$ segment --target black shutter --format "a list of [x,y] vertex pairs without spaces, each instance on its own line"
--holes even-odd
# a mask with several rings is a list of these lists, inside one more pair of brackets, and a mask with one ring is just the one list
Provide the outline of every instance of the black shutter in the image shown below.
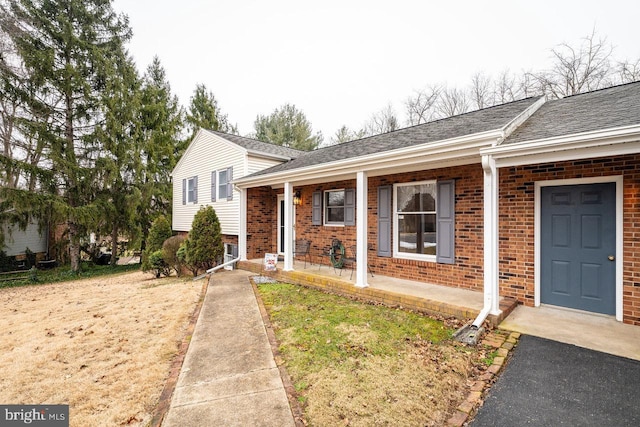
[[312,225],[322,225],[322,192],[314,192],[312,195]]
[[344,221],[344,225],[348,226],[352,226],[356,225],[355,211],[356,205],[356,199],[355,195],[356,195],[355,189],[346,189],[345,192]]
[[437,244],[436,259],[437,263],[455,264],[455,180],[437,181],[437,210],[436,215],[437,227],[436,240]]
[[378,240],[377,255],[381,257],[392,257],[391,238],[392,210],[392,201],[393,187],[391,185],[378,187]]

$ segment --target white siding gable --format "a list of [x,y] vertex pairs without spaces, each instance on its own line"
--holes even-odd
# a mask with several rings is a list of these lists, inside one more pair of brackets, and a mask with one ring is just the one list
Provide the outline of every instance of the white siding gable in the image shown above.
[[[216,197],[216,201],[212,201],[212,172],[216,171],[216,178],[218,177],[218,172],[233,167],[233,179],[246,175],[245,159],[247,155],[245,149],[221,137],[205,130],[200,130],[196,135],[177,165],[172,174],[173,188],[173,197],[172,228],[177,231],[189,231],[194,216],[201,206],[211,205],[215,210],[220,221],[222,234],[238,235],[239,225],[239,192],[233,190],[233,199],[229,200]],[[197,176],[197,203],[189,203],[183,204],[183,181]],[[216,187],[219,182],[217,178]]]

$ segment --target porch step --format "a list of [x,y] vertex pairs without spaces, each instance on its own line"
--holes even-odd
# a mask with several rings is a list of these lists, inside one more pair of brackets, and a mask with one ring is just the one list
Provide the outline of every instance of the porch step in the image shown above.
[[[238,268],[264,276],[268,276],[283,282],[306,286],[339,294],[346,296],[359,298],[384,304],[393,307],[402,307],[413,310],[437,315],[450,316],[465,320],[473,320],[479,315],[479,310],[413,295],[402,294],[372,287],[362,288],[355,287],[352,282],[336,277],[329,277],[298,270],[286,272],[281,270],[271,271],[263,271],[262,264],[246,261],[241,261],[237,263]],[[504,311],[499,316],[489,316],[488,320],[493,327],[500,323],[517,305],[517,301],[503,298],[500,303],[500,309]]]

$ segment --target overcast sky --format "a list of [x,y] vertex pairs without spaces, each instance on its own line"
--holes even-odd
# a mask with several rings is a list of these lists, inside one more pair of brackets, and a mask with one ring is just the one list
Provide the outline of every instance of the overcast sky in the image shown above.
[[326,142],[342,124],[358,130],[373,113],[392,103],[400,118],[404,119],[404,101],[417,89],[437,82],[459,87],[468,85],[473,74],[480,71],[494,76],[506,69],[516,73],[526,70],[540,70],[550,67],[550,49],[564,42],[575,46],[594,29],[615,46],[614,57],[619,60],[640,58],[640,1],[636,0],[483,0],[434,1],[422,0],[323,0],[319,1],[289,0],[258,1],[254,0],[115,0],[113,8],[128,15],[134,34],[129,48],[142,74],[154,56],[158,54],[174,92],[186,107],[197,83],[203,83],[215,94],[220,106],[243,135],[253,132],[253,122],[258,114],[268,115],[284,103],[295,104],[310,120],[315,131],[321,130]]

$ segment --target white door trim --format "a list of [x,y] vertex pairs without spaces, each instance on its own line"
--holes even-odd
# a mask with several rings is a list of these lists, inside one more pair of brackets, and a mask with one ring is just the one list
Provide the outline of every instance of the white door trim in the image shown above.
[[622,321],[623,315],[623,244],[623,176],[611,176],[584,178],[535,181],[534,202],[535,215],[534,220],[534,227],[535,231],[534,236],[535,258],[534,273],[535,277],[534,302],[536,307],[540,306],[540,289],[541,235],[540,231],[541,221],[541,203],[540,199],[541,187],[552,186],[577,185],[600,183],[615,183],[616,193],[615,198],[616,202],[616,245],[615,276],[616,320]]
[[[284,194],[278,194],[277,197],[277,251],[279,255],[284,255],[284,251],[280,251],[282,244],[280,228],[283,224],[281,224],[281,217],[282,213],[281,210],[282,202],[284,202]],[[296,207],[294,204],[293,209],[293,223],[294,227],[292,231],[292,240],[295,241],[295,217]]]

